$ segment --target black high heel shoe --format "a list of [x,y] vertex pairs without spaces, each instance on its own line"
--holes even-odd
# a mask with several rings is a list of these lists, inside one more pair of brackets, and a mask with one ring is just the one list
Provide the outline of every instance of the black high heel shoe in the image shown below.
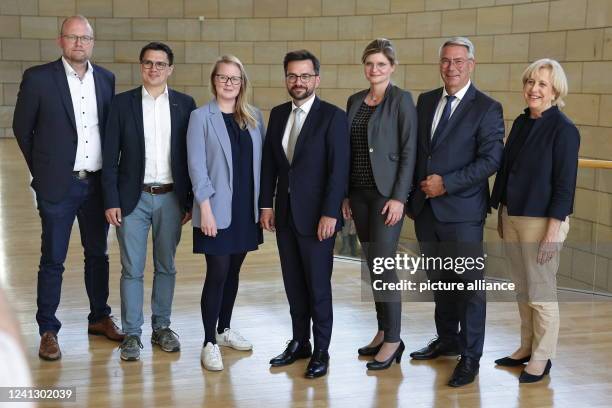
[[531,358],[531,354],[527,356],[520,359],[514,359],[510,357],[505,357],[495,360],[495,364],[500,366],[509,367],[516,367],[528,362]]
[[396,350],[391,356],[390,358],[382,362],[375,360],[368,362],[366,366],[368,370],[381,370],[389,368],[394,359],[398,365],[401,361],[401,358],[405,348],[404,342],[400,340],[400,344]]
[[380,350],[382,346],[383,342],[382,341],[379,345],[371,347],[369,346],[365,346],[358,349],[358,354],[361,356],[372,356],[377,354]]
[[519,383],[534,383],[539,381],[543,379],[544,376],[548,375],[552,366],[551,360],[548,360],[545,369],[541,375],[536,375],[530,374],[524,370],[522,372],[519,378]]

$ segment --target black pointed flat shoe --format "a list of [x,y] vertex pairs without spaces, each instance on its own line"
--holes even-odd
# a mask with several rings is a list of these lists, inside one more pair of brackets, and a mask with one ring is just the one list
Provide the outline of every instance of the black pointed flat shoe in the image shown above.
[[515,367],[520,366],[527,362],[531,359],[531,355],[526,356],[520,359],[514,359],[510,357],[505,357],[495,360],[495,364],[500,366],[509,367]]
[[548,360],[545,368],[542,374],[540,375],[534,375],[529,373],[524,370],[522,372],[519,378],[519,383],[533,383],[541,381],[545,376],[549,374],[552,364],[550,360]]

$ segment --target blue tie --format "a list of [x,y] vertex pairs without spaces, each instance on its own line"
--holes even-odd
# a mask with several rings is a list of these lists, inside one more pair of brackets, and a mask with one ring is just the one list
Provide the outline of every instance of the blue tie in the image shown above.
[[439,122],[436,128],[433,136],[431,141],[431,145],[434,146],[438,138],[442,133],[447,125],[450,117],[452,104],[453,101],[456,97],[453,95],[447,95],[446,98],[447,100],[443,110],[443,112]]

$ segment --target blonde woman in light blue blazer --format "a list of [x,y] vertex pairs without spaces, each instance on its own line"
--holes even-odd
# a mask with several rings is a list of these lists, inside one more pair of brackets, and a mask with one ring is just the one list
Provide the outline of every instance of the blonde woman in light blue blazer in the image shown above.
[[238,288],[240,268],[248,252],[256,249],[263,241],[262,231],[258,225],[259,217],[258,199],[259,195],[262,148],[265,131],[261,112],[247,103],[249,80],[242,64],[235,56],[227,55],[218,59],[213,68],[210,78],[211,89],[214,97],[210,102],[192,112],[187,133],[188,166],[194,194],[193,217],[193,237],[194,253],[204,253],[206,260],[206,276],[202,293],[201,306],[205,336],[201,357],[202,363],[206,369],[213,371],[223,370],[223,365],[219,345],[241,350],[252,350],[252,344],[230,325],[231,315]]

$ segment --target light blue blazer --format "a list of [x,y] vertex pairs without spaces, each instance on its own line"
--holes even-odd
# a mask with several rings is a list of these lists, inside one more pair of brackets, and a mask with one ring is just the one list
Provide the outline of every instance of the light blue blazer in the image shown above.
[[[188,166],[194,197],[192,225],[198,229],[201,225],[200,204],[209,198],[218,229],[227,229],[231,225],[233,173],[231,145],[224,119],[215,99],[210,102],[193,111],[190,117],[187,134],[187,146]],[[248,129],[252,140],[253,150],[253,164],[254,186],[253,208],[254,222],[259,221],[259,210],[258,201],[260,189],[260,180],[262,149],[265,132],[262,115],[260,111],[256,109],[257,127]]]

